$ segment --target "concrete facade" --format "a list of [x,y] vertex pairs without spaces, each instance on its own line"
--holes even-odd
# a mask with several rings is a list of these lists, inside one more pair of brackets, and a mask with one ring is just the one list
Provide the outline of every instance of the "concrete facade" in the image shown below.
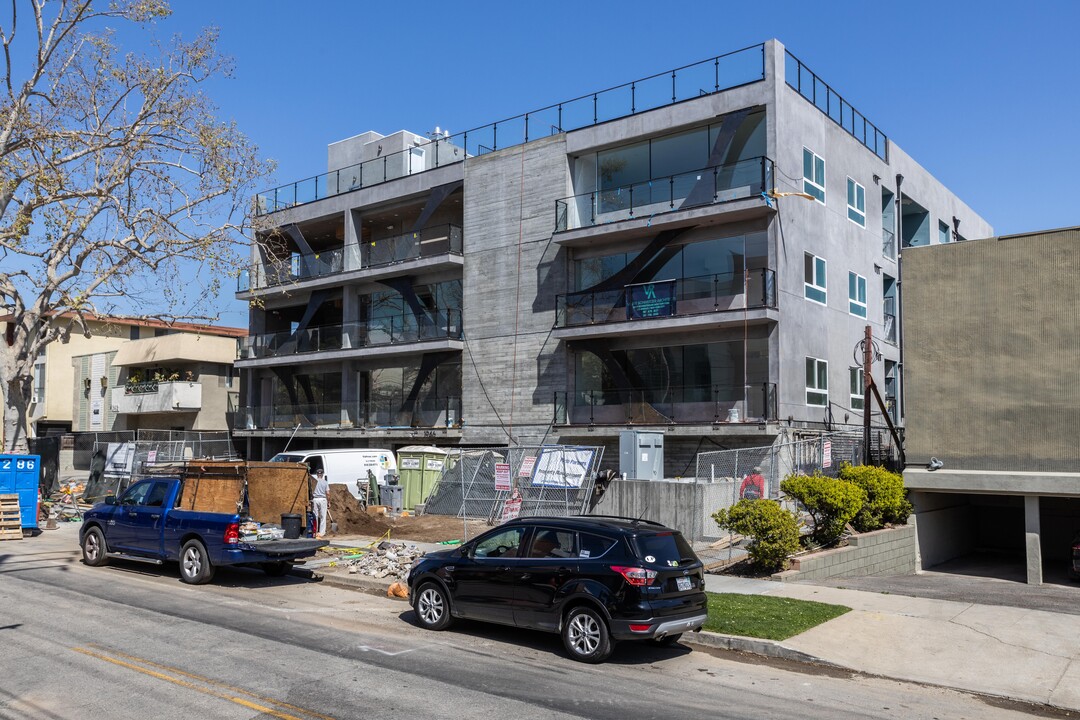
[[[888,198],[900,195],[922,228],[956,219],[971,236],[992,233],[991,227],[882,134],[868,145],[850,107],[816,77],[812,86],[838,103],[831,109],[803,86],[809,73],[775,40],[746,51],[761,64],[760,75],[724,86],[717,58],[716,92],[697,88],[678,99],[575,125],[565,122],[562,105],[525,116],[524,127],[541,128],[525,141],[493,142],[520,128],[521,118],[430,142],[423,157],[465,148],[465,159],[345,192],[314,194],[309,202],[280,202],[300,192],[286,187],[261,195],[263,237],[276,236],[277,250],[254,247],[251,277],[264,278],[286,263],[323,266],[326,257],[343,252],[341,268],[289,274],[288,282],[254,283],[237,295],[260,303],[251,313],[251,352],[242,357],[244,422],[235,429],[255,459],[271,456],[292,436],[293,447],[515,444],[554,442],[616,446],[619,431],[630,426],[664,431],[667,476],[680,475],[705,438],[729,448],[767,445],[788,429],[821,429],[860,422],[861,412],[849,389],[853,350],[869,324],[883,356],[872,370],[878,385],[897,395],[900,357],[892,299],[900,269],[885,237],[896,229]],[[679,291],[679,312],[629,321],[616,313],[589,323],[569,323],[559,309],[584,293],[630,293],[631,286],[672,279]],[[705,135],[713,156],[677,178],[700,189],[711,171],[714,185],[705,201],[644,204],[635,215],[633,192],[661,194],[678,179],[659,170],[678,138],[693,131]],[[674,275],[659,260],[706,244],[745,243],[729,253],[731,289],[693,295],[698,271],[689,263]],[[388,139],[370,132],[330,146],[326,187],[337,187],[358,161],[365,178],[371,147]],[[649,176],[642,182],[605,190],[601,157],[638,147],[648,147]],[[440,223],[461,227],[462,247],[431,256],[411,246],[391,263],[374,258],[379,247],[404,245]],[[392,341],[379,340],[388,321],[379,307],[389,287],[399,294],[403,326],[433,324],[442,336],[436,341],[415,334]],[[825,159],[824,202],[780,194],[804,192],[804,148]],[[808,301],[804,284],[807,252],[826,261],[826,302]],[[460,283],[461,330],[444,321],[435,285]],[[808,405],[806,358],[827,362],[826,401]],[[615,257],[625,258],[623,271],[600,278],[595,291],[574,273]],[[865,192],[862,226],[848,219],[848,177]],[[741,162],[760,166],[761,180],[715,184]],[[866,317],[850,312],[849,272],[863,278]],[[600,203],[618,205],[628,197],[631,212],[606,221],[589,216]],[[321,326],[341,337],[317,347],[309,344]],[[749,159],[737,153],[760,142],[761,156]],[[407,133],[404,152],[422,136]],[[618,457],[608,452],[604,465],[615,468]],[[940,240],[915,233],[912,242]]]
[[[1080,360],[1080,341],[1075,331],[1080,293],[1075,282],[1080,266],[1076,250],[1080,229],[1074,228],[983,239],[951,246],[915,248],[904,254],[904,310],[907,341],[908,421],[906,486],[913,490],[924,567],[976,550],[988,550],[1024,558],[1029,583],[1042,583],[1044,563],[1069,563],[1072,537],[1080,528],[1080,457],[1075,430],[1080,421],[1080,391],[1067,371]],[[942,464],[931,471],[931,457]]]

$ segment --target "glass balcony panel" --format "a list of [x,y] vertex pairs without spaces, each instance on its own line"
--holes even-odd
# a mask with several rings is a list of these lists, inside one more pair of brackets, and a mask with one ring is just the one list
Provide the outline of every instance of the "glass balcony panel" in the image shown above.
[[[736,422],[755,422],[777,419],[776,386],[773,382],[753,385],[720,385],[700,384],[681,386],[658,386],[620,390],[608,388],[598,389],[580,389],[572,393],[562,395],[563,404],[570,397],[569,407],[564,407],[563,416],[569,424],[620,424],[627,423],[646,424]],[[559,421],[560,394],[556,393],[556,421]]]

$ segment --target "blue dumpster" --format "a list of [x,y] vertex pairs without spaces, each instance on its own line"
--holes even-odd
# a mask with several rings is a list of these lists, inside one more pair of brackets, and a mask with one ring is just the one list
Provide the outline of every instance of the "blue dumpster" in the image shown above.
[[0,454],[0,495],[9,494],[17,494],[19,499],[21,526],[25,528],[37,528],[38,502],[38,492],[40,477],[40,455],[16,455]]

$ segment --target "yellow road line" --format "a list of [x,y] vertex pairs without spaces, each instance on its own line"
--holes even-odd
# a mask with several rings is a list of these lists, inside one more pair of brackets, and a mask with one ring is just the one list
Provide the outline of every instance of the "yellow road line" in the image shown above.
[[[277,711],[273,708],[257,704],[240,697],[236,697],[177,678],[164,673],[155,671],[84,648],[70,648],[76,652],[145,674],[201,693],[220,698],[283,720],[304,720],[303,718]],[[323,718],[329,717],[269,699],[262,698],[252,693],[207,679],[202,679],[206,682],[280,706],[289,708],[314,717]],[[116,653],[143,663],[165,668],[164,666],[121,653]],[[170,669],[180,674],[195,678],[199,677],[182,671]]]
[[93,643],[90,643],[86,646],[93,648],[149,666],[154,667],[208,684],[224,688],[232,692],[244,694],[257,700],[311,716],[323,720],[336,720],[336,718],[318,713],[311,710],[262,696],[246,690],[232,686],[220,681],[193,673],[171,666],[159,663]]

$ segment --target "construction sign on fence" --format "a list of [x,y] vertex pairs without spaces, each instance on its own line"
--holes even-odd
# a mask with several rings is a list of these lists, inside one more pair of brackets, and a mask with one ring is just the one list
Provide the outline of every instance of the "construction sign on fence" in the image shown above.
[[511,491],[511,466],[507,463],[495,463],[494,466],[495,471],[494,475],[495,491]]

